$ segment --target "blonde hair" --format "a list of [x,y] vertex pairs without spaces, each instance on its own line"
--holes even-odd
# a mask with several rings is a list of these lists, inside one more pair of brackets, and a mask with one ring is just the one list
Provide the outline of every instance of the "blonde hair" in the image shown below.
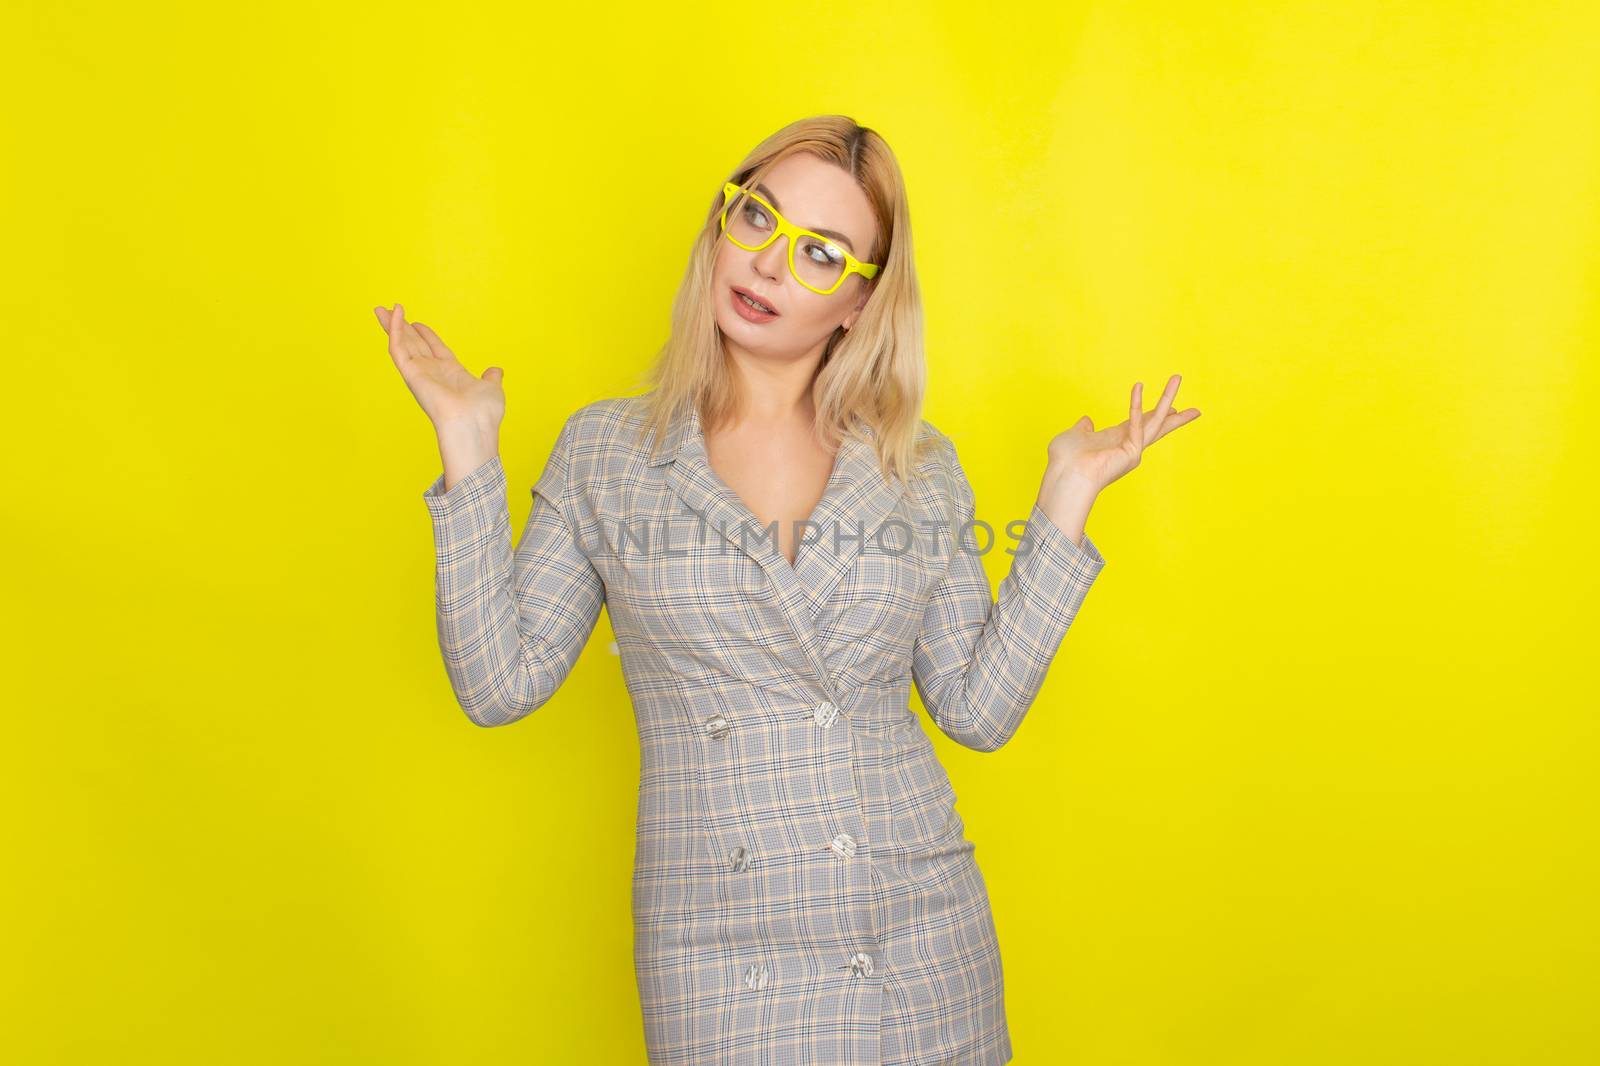
[[[881,265],[868,300],[850,331],[838,326],[826,343],[815,381],[816,425],[820,441],[830,449],[856,433],[857,420],[868,426],[884,477],[904,481],[936,444],[933,437],[919,434],[926,375],[920,294],[914,267],[907,196],[899,166],[889,146],[877,132],[839,114],[802,118],[769,135],[742,160],[727,180],[754,185],[781,159],[803,151],[846,170],[865,193],[876,220],[878,235],[862,261]],[[697,405],[705,430],[736,414],[738,398],[714,314],[710,284],[721,239],[722,182],[718,182],[707,217],[692,245],[688,265],[673,304],[671,333],[641,382],[652,387],[643,433],[654,427],[656,442],[663,441],[673,417],[688,404]]]

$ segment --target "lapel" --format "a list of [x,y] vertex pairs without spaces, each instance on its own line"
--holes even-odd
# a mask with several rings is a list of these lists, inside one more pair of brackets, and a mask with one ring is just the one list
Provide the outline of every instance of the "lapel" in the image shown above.
[[[776,598],[820,679],[831,685],[831,676],[816,625],[830,594],[873,539],[898,500],[897,492],[881,473],[871,439],[876,436],[870,424],[860,423],[866,439],[850,436],[841,443],[827,486],[810,519],[817,528],[805,528],[806,541],[800,547],[793,567],[742,500],[709,465],[699,413],[692,401],[671,423],[663,447],[652,455],[651,466],[669,464],[665,482],[684,507],[703,516],[709,527],[760,566],[775,590]],[[892,550],[903,544],[904,530],[894,529],[886,532],[881,543]]]

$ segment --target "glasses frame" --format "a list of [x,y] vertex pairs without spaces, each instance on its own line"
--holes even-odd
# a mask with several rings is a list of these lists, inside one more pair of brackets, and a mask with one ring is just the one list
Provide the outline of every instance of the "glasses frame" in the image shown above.
[[[875,277],[881,265],[862,262],[834,240],[791,223],[767,201],[754,191],[731,181],[724,185],[725,201],[721,209],[720,224],[723,235],[737,247],[753,252],[764,250],[781,236],[788,236],[787,259],[791,275],[806,288],[821,295],[831,295],[853,274],[859,274],[869,281]],[[801,278],[795,264],[795,248],[798,237],[812,237],[836,249],[845,257],[846,268],[831,288],[825,290],[817,288]],[[759,246],[751,246],[734,239],[728,229],[727,214],[740,195],[750,197],[765,208],[774,219],[775,225],[769,238]]]

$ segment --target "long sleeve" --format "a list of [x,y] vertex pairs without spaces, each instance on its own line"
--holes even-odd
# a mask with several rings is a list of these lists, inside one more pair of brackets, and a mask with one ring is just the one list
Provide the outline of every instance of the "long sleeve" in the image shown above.
[[913,677],[924,704],[943,733],[970,749],[994,752],[1012,737],[1039,692],[1051,662],[1105,560],[1086,534],[1079,548],[1035,503],[996,602],[969,526],[975,515],[975,496],[951,445],[949,455],[958,509],[951,566],[931,596],[913,652]]
[[606,594],[602,579],[575,538],[566,507],[572,422],[569,418],[533,491],[533,504],[521,538],[513,552],[507,500],[506,475],[498,454],[444,491],[442,474],[422,493],[432,518],[436,555],[436,606],[438,641],[457,702],[472,721],[483,727],[511,724],[547,703],[568,675],[593,630]]

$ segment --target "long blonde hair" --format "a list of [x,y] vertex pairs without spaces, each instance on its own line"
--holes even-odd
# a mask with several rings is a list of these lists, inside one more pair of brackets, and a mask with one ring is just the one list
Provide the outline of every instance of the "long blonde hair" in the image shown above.
[[[776,131],[755,147],[727,178],[751,186],[783,158],[803,151],[845,169],[865,192],[877,223],[878,237],[863,261],[880,264],[871,295],[851,330],[838,327],[826,343],[815,382],[817,432],[822,443],[831,448],[856,433],[857,420],[868,426],[884,477],[904,481],[935,444],[931,437],[918,438],[926,376],[921,300],[914,267],[908,204],[901,170],[889,146],[877,132],[839,114],[803,118]],[[652,387],[645,430],[655,427],[655,441],[663,441],[674,415],[690,403],[698,406],[704,430],[715,427],[736,413],[738,398],[714,314],[710,286],[721,235],[722,182],[718,182],[707,217],[692,246],[687,267],[673,304],[671,334],[641,382]]]

